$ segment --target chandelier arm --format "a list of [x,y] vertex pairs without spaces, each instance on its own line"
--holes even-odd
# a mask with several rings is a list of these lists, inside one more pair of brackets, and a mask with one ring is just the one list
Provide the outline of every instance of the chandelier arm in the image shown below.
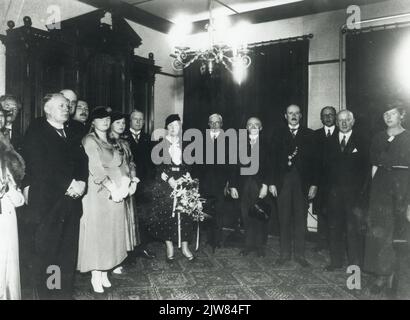
[[198,60],[198,59],[200,55],[195,55],[190,61],[185,64],[184,68],[187,68],[188,67],[197,60]]

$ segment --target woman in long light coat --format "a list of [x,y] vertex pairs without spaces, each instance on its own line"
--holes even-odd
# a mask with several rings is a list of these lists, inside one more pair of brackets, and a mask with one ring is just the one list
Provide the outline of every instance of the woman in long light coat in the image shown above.
[[89,160],[89,171],[88,188],[83,200],[83,214],[80,224],[79,254],[78,265],[80,272],[92,272],[91,282],[94,292],[103,293],[105,288],[111,287],[107,272],[120,264],[127,257],[126,218],[126,204],[124,200],[129,196],[131,190],[135,188],[135,182],[131,182],[128,175],[129,167],[118,149],[109,141],[107,133],[111,122],[110,115],[102,106],[93,110],[90,117],[91,125],[91,132],[83,138],[83,145]]

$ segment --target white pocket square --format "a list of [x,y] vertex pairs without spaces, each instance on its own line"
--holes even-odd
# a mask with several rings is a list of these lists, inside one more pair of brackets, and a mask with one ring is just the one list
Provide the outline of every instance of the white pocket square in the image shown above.
[[355,148],[352,152],[353,153],[357,153],[359,151]]

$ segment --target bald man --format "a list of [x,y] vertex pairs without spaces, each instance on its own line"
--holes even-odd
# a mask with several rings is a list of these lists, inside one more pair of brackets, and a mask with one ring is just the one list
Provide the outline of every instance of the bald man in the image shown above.
[[327,201],[328,205],[329,245],[331,262],[325,269],[328,271],[334,271],[343,267],[346,253],[348,265],[362,265],[364,240],[363,227],[363,213],[360,207],[361,203],[361,195],[364,189],[367,173],[370,173],[370,167],[368,154],[369,144],[354,128],[355,119],[353,113],[347,110],[343,110],[338,113],[336,117],[336,123],[339,130],[338,133],[331,137],[327,151],[324,155],[325,171],[323,174],[328,177],[328,197]]

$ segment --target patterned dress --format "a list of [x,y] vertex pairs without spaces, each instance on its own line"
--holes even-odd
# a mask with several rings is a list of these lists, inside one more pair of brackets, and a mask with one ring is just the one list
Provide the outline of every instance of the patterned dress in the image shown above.
[[[172,177],[176,180],[184,175],[188,172],[188,168],[186,164],[182,163],[182,160],[176,159],[170,154],[172,150],[179,149],[179,154],[182,155],[182,149],[177,142],[173,146],[168,139],[164,139],[164,158],[171,159],[171,164],[159,164],[156,169],[156,175],[152,187],[152,193],[153,197],[148,220],[148,232],[155,238],[164,241],[173,241],[174,243],[178,243],[178,217],[176,214],[172,218],[174,200],[170,196],[173,191],[168,182],[161,177],[164,172],[168,177]],[[180,217],[181,241],[190,241],[192,238],[194,230],[194,223],[191,217],[181,214]]]
[[386,132],[382,132],[375,136],[373,140],[370,153],[372,165],[378,167],[377,171],[372,181],[369,207],[368,228],[366,237],[365,252],[364,269],[377,275],[389,275],[394,272],[396,260],[396,256],[393,244],[393,240],[409,236],[407,232],[409,225],[406,219],[406,210],[410,200],[410,134],[407,130],[391,139]]

